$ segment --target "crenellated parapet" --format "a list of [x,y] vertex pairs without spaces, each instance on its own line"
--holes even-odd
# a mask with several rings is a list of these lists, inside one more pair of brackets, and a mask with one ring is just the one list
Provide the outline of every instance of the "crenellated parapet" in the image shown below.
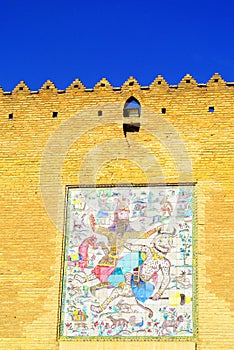
[[84,84],[77,78],[64,90],[58,89],[55,85],[51,80],[47,80],[37,91],[31,91],[28,85],[24,81],[20,81],[12,91],[4,91],[0,86],[0,96],[5,95],[18,95],[23,96],[31,94],[51,94],[72,93],[76,94],[78,92],[90,93],[91,92],[101,93],[105,91],[119,91],[123,92],[131,90],[131,91],[148,90],[151,92],[155,92],[159,93],[164,92],[168,90],[181,89],[209,89],[232,88],[234,87],[234,82],[225,82],[219,73],[215,73],[206,83],[198,83],[190,74],[186,74],[177,85],[171,85],[159,74],[155,79],[150,85],[146,86],[141,86],[137,80],[131,75],[120,87],[114,87],[106,78],[102,78],[99,82],[97,82],[93,88],[86,88]]

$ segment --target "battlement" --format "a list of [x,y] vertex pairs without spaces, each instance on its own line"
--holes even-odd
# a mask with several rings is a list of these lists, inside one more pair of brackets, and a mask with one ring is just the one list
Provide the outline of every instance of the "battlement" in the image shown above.
[[198,83],[190,74],[186,74],[177,85],[171,85],[159,74],[154,81],[148,86],[141,86],[137,80],[132,76],[131,76],[125,81],[121,87],[114,87],[106,78],[102,78],[99,82],[97,82],[93,88],[87,88],[80,80],[76,78],[66,89],[62,90],[57,88],[51,80],[47,80],[37,91],[31,91],[27,84],[23,81],[19,82],[12,91],[4,91],[0,86],[0,96],[11,96],[18,95],[22,96],[28,95],[43,94],[47,93],[48,95],[52,93],[62,94],[67,93],[74,93],[81,92],[85,93],[96,92],[110,91],[117,92],[123,92],[130,89],[136,91],[142,90],[146,90],[151,92],[156,91],[158,92],[163,91],[172,91],[176,89],[200,89],[204,90],[218,88],[234,88],[234,82],[225,82],[219,73],[215,73],[206,83]]
[[[10,93],[0,88],[0,122],[4,123],[9,120],[26,121],[32,123],[36,120],[52,117],[61,120],[65,120],[85,108],[96,107],[95,115],[100,117],[97,106],[115,103],[115,108],[117,108],[115,115],[115,122],[121,121],[123,116],[122,111],[127,100],[132,97],[136,99],[142,107],[153,110],[159,114],[166,114],[166,118],[178,118],[178,114],[188,116],[192,114],[200,118],[204,118],[204,113],[213,112],[219,112],[228,116],[233,109],[234,83],[224,81],[220,74],[215,73],[206,84],[200,84],[189,74],[185,75],[178,85],[169,85],[167,81],[160,75],[148,86],[141,86],[137,80],[132,76],[127,79],[121,87],[113,87],[107,79],[103,78],[92,88],[87,88],[79,79],[75,79],[65,90],[59,90],[51,80],[47,80],[38,91],[31,91],[25,82],[21,81]],[[114,108],[109,108],[108,114],[110,115],[110,110]]]

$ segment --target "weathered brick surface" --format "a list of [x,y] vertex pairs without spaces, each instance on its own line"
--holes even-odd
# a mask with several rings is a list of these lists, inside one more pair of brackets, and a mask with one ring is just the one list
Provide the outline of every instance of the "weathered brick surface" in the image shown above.
[[[234,225],[233,208],[234,189],[233,172],[234,159],[233,148],[234,84],[224,82],[218,75],[214,75],[206,85],[199,85],[189,74],[176,86],[170,86],[160,76],[148,87],[141,87],[132,77],[120,88],[113,88],[105,79],[95,85],[94,90],[87,90],[78,79],[65,91],[60,91],[48,80],[38,92],[31,92],[24,83],[20,83],[10,94],[0,91],[1,156],[0,176],[1,246],[0,253],[1,273],[0,296],[0,349],[40,349],[44,350],[85,348],[90,349],[104,349],[119,348],[120,343],[58,343],[57,332],[63,235],[64,197],[66,185],[94,184],[136,183],[197,181],[197,230],[198,252],[198,314],[199,334],[196,349],[206,350],[233,349],[233,248],[233,229]],[[122,130],[123,119],[122,112],[124,104],[130,96],[134,96],[142,105],[141,127],[139,133],[128,134],[126,140]],[[134,348],[167,349],[190,349],[194,344],[162,344],[144,342],[135,344]],[[52,140],[51,156],[44,157],[50,140]],[[124,342],[120,346],[130,350],[134,346]],[[188,158],[192,166],[192,178],[188,166]],[[214,114],[208,111],[208,107],[215,107]],[[52,118],[52,112],[58,112],[58,118]],[[43,191],[49,194],[43,203]],[[13,120],[8,120],[9,113],[13,113]],[[161,108],[166,108],[166,114],[161,114]],[[98,117],[98,110],[102,110],[103,115]],[[46,170],[48,174],[40,175]]]

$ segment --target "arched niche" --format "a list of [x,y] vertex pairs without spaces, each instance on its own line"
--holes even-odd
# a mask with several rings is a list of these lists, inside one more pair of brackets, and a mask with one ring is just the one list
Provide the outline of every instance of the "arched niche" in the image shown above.
[[132,117],[140,117],[141,112],[141,108],[140,104],[138,100],[132,96],[125,102],[125,103],[123,111],[123,117],[127,117],[125,118]]

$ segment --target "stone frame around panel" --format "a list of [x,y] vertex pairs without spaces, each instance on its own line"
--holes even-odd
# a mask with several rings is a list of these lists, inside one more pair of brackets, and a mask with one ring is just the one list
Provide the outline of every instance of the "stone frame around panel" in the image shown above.
[[67,186],[66,201],[66,212],[64,236],[64,254],[59,330],[59,340],[159,340],[194,341],[197,337],[197,326],[196,267],[197,263],[196,252],[196,203],[194,182],[184,184],[168,184],[101,186]]

